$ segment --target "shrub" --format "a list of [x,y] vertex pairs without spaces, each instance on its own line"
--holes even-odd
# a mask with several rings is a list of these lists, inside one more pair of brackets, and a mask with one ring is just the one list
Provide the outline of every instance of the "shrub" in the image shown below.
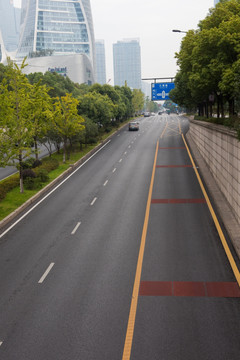
[[36,178],[36,176],[35,172],[31,169],[24,169],[22,172],[23,179],[30,178]]
[[4,199],[8,191],[9,191],[19,186],[19,174],[15,174],[10,177],[6,179],[1,181],[0,184],[0,201]]
[[22,163],[22,168],[24,169],[28,169],[32,168],[35,161],[35,159],[33,158],[29,158]]
[[32,168],[34,168],[38,167],[42,165],[42,161],[38,159],[39,160],[35,160],[32,165]]
[[35,189],[35,178],[31,177],[26,177],[24,180],[24,185],[26,189],[31,190]]
[[38,178],[40,181],[41,182],[47,182],[49,179],[48,173],[46,169],[40,168],[36,170],[36,174]]
[[57,159],[53,159],[49,158],[48,159],[44,159],[43,163],[42,164],[39,168],[40,170],[40,168],[44,169],[48,172],[49,172],[58,168],[59,164],[58,160]]

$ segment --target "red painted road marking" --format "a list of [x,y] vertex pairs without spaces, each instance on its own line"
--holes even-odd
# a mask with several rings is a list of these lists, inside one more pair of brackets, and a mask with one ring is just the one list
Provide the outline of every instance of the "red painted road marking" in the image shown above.
[[187,204],[200,203],[206,203],[206,200],[204,198],[200,198],[198,199],[152,199],[151,203],[154,204],[184,204],[189,203]]
[[191,168],[194,166],[190,165],[157,165],[156,168]]
[[142,281],[140,285],[139,295],[142,296],[172,296],[173,291],[171,282],[165,282],[147,281]]
[[237,282],[189,282],[153,281],[142,281],[140,285],[139,294],[141,296],[173,296],[177,297],[181,296],[186,297],[223,297],[240,298],[240,289]]
[[194,282],[174,282],[173,285],[173,292],[174,296],[184,296],[201,297],[206,296],[206,293],[204,283]]
[[228,282],[224,283],[225,282],[220,283],[212,282],[208,282],[210,283],[206,283],[207,292],[209,297],[240,297],[240,289],[237,283],[232,282]]

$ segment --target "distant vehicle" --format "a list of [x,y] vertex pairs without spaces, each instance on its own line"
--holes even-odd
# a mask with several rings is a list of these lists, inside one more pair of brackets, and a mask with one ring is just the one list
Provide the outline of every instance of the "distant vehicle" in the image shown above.
[[138,131],[139,129],[139,123],[137,122],[130,122],[129,125],[129,131]]
[[150,116],[150,112],[144,112],[144,117],[149,117]]
[[157,115],[153,112],[151,112],[151,116],[154,116]]

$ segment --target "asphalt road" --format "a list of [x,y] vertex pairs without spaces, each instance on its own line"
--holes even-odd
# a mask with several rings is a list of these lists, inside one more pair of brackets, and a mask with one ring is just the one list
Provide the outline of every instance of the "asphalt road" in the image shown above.
[[[54,192],[0,239],[0,360],[7,360],[109,360],[121,359],[206,360],[238,360],[240,355],[240,297],[235,279],[201,190],[181,134],[188,130],[188,120],[174,115],[162,115],[140,120],[140,131],[130,133],[125,127],[119,133]],[[139,290],[135,296],[136,275],[139,275]],[[137,305],[135,315],[131,315],[134,301]],[[138,255],[145,239],[145,251]]]

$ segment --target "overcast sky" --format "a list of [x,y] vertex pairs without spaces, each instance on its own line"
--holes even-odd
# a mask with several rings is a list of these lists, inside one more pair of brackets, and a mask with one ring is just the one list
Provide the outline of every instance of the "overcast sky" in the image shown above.
[[141,49],[142,73],[142,78],[157,77],[174,77],[177,70],[175,52],[179,51],[181,40],[185,34],[177,33],[173,33],[171,29],[178,29],[183,30],[196,29],[199,21],[205,18],[210,8],[214,6],[214,0],[91,0],[92,12],[96,39],[102,39],[105,41],[106,57],[107,79],[111,79],[110,84],[113,84],[113,67],[112,44],[125,38],[139,38]]

